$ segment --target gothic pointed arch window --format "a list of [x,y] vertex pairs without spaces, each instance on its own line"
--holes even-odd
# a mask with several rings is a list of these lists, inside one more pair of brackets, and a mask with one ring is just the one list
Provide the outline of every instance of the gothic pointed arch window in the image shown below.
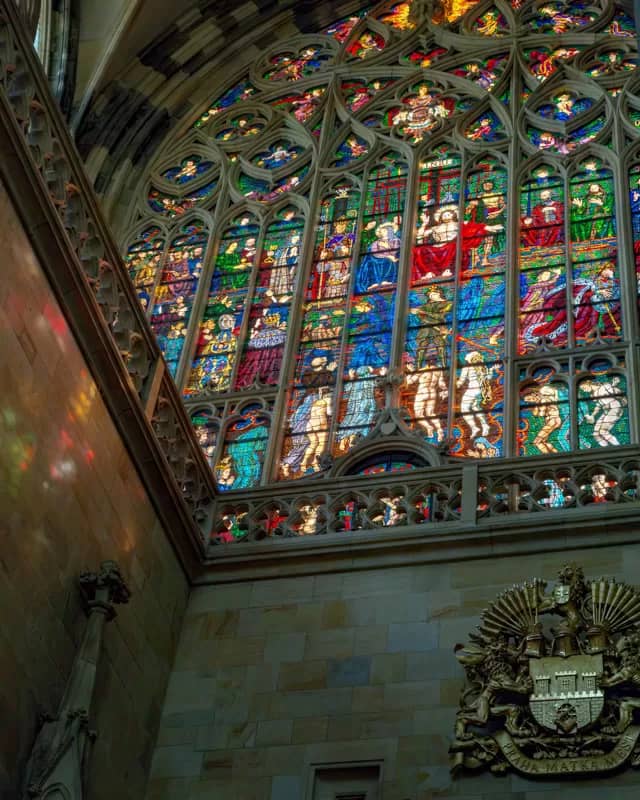
[[[336,463],[364,463],[360,477],[467,459],[535,457],[632,443],[640,426],[628,393],[638,372],[637,288],[640,272],[640,105],[633,25],[626,6],[607,0],[447,0],[436,4],[412,0],[380,3],[318,32],[275,43],[219,91],[157,154],[153,168],[142,183],[126,244],[131,276],[190,412],[221,491],[233,492],[345,474]],[[309,530],[304,513],[294,509],[278,530]],[[393,432],[393,452],[382,458],[378,440],[385,425]],[[313,492],[313,520],[330,514]],[[445,496],[430,483],[421,496]],[[417,512],[405,499],[408,520]]]

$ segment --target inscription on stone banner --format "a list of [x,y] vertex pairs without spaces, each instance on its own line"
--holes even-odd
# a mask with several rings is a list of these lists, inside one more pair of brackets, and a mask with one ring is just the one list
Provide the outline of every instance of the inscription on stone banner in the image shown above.
[[555,777],[568,774],[586,777],[615,770],[625,765],[640,767],[640,593],[637,588],[616,582],[612,577],[586,581],[582,569],[573,564],[563,568],[554,587],[548,592],[546,581],[535,579],[507,590],[483,612],[481,623],[467,645],[456,645],[455,652],[468,677],[457,716],[455,737],[450,750],[452,771],[489,769],[498,774],[512,769],[527,775]]

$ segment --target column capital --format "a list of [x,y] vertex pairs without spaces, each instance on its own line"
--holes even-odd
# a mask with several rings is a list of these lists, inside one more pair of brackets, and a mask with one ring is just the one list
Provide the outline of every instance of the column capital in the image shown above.
[[106,614],[108,619],[112,619],[116,616],[115,605],[128,603],[131,596],[131,592],[126,584],[119,567],[115,561],[108,560],[101,563],[99,572],[82,572],[79,577],[79,584],[87,610],[89,614],[93,611],[101,611]]

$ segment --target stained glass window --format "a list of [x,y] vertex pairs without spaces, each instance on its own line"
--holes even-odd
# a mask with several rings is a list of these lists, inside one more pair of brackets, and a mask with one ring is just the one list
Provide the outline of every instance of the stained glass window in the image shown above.
[[[423,3],[381,2],[318,32],[275,44],[225,85],[163,149],[143,184],[125,245],[131,277],[181,391],[220,491],[240,491],[283,481],[315,480],[342,463],[346,474],[363,477],[421,469],[434,451],[449,460],[548,455],[631,443],[635,426],[628,398],[640,280],[640,96],[633,82],[636,60],[633,21],[622,7],[604,0],[521,0],[479,3],[472,0],[445,0],[429,20]],[[356,492],[344,495],[334,510],[343,531],[434,519],[435,495],[426,490],[418,499],[383,491],[369,507]],[[314,493],[297,508],[264,506],[264,536],[312,532],[323,524],[322,500]],[[556,473],[545,481],[547,496],[533,499],[542,506],[561,507],[571,500],[573,490]],[[391,418],[423,455],[404,452],[398,441],[381,457],[378,437]],[[240,514],[231,514],[218,536],[230,540],[245,536]],[[588,483],[595,502],[609,491],[605,478]]]

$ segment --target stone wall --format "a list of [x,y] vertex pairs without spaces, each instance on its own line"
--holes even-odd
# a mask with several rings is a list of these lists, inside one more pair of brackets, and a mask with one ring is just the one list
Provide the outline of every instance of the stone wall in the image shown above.
[[447,796],[459,800],[581,800],[625,799],[639,796],[640,774],[631,771],[616,777],[566,783],[531,782],[512,774],[502,778],[489,775],[451,780],[447,754],[464,673],[453,655],[454,644],[466,641],[483,608],[507,585],[536,576],[553,579],[563,563],[574,560],[583,565],[588,578],[609,575],[639,584],[640,546],[605,548],[545,555],[525,555],[449,564],[429,564],[203,587],[193,590],[163,715],[147,800],[308,800],[307,785],[310,764],[384,759],[384,800],[428,800]]
[[132,601],[106,629],[104,660],[99,671],[97,715],[93,722],[99,733],[92,763],[90,800],[139,800],[143,796],[166,684],[175,651],[187,596],[186,582],[126,450],[100,396],[3,188],[0,187],[0,391],[0,603],[2,614],[0,642],[0,798],[19,798],[18,780],[35,737],[38,712],[56,710],[85,622],[75,582],[81,570],[97,569],[102,559],[117,559],[133,593]]

